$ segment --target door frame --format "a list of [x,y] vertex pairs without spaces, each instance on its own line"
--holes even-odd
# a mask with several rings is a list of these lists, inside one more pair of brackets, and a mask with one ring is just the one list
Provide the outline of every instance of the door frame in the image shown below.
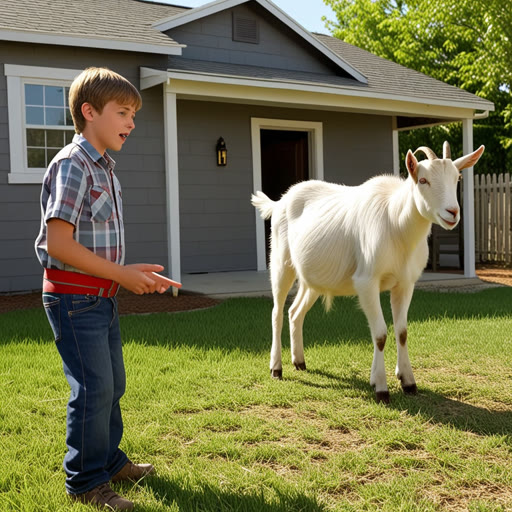
[[[308,132],[309,176],[310,179],[324,180],[323,143],[323,122],[318,122],[263,118],[251,118],[252,164],[253,162],[253,192],[262,190],[261,140],[261,130],[296,131]],[[265,235],[265,231],[264,222],[261,218],[258,211],[255,211],[256,232],[257,266],[257,271],[263,271],[267,270]]]

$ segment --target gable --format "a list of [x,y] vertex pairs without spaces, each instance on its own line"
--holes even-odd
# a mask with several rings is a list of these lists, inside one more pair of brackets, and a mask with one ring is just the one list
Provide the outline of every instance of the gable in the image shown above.
[[[265,68],[344,76],[353,79],[348,73],[340,68],[302,39],[298,35],[255,2],[250,2],[190,22],[167,31],[168,36],[186,46],[182,51],[182,58],[187,59],[229,64],[267,67]],[[240,36],[241,29],[246,31],[243,35],[250,36],[256,34],[255,42],[235,40],[236,33]],[[239,30],[235,30],[237,21]]]
[[[306,30],[271,2],[267,0],[218,0],[200,7],[186,11],[154,23],[153,27],[164,32],[171,37],[191,47],[188,52],[183,52],[183,58],[195,58],[198,49],[202,47],[201,58],[205,59],[205,52],[211,55],[206,60],[211,61],[261,66],[298,71],[325,73],[328,69],[330,73],[346,77],[363,84],[367,84],[367,79],[362,73]],[[257,41],[248,42],[233,39],[233,16],[237,16],[249,22],[247,29],[251,32],[254,28],[250,21],[256,22]],[[246,59],[252,56],[252,61],[243,60],[238,50],[245,54]],[[255,48],[241,47],[250,44]],[[193,31],[197,35],[191,38]],[[297,54],[299,47],[301,53]]]

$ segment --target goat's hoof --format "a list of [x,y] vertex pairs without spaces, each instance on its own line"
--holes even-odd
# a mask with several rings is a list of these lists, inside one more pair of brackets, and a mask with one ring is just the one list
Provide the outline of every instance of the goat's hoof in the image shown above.
[[280,369],[272,370],[271,368],[270,372],[271,376],[273,379],[282,380],[282,369]]
[[306,370],[306,366],[305,362],[301,362],[303,363],[296,363],[295,366],[296,370],[300,371],[304,371]]
[[381,403],[388,404],[390,403],[390,398],[389,391],[382,391],[380,392],[376,392],[376,399],[377,403]]
[[412,395],[416,395],[417,393],[417,386],[414,382],[414,384],[406,386],[402,386],[403,391],[405,394]]

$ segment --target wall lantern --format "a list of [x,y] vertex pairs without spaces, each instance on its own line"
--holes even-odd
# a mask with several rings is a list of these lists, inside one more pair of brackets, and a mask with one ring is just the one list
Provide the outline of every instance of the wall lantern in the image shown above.
[[227,150],[226,145],[224,140],[221,136],[217,142],[216,148],[217,156],[217,165],[220,166],[226,166],[227,164]]

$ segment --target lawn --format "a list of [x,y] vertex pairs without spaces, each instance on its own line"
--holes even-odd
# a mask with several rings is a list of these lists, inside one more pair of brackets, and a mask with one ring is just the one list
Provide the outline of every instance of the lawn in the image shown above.
[[[287,324],[283,338],[283,382],[270,379],[269,370],[271,300],[263,298],[232,299],[203,311],[121,317],[128,386],[122,405],[126,424],[122,447],[135,462],[153,462],[159,474],[138,484],[115,487],[144,511],[328,512],[333,511],[512,511],[512,288],[496,288],[473,293],[440,293],[416,291],[409,314],[409,351],[419,390],[417,396],[404,396],[394,375],[396,350],[392,342],[386,345],[386,364],[392,404],[377,404],[368,381],[373,353],[366,321],[353,298],[338,298],[327,315],[319,302],[305,318],[305,344],[307,372],[296,372],[290,362]],[[71,505],[64,493],[62,461],[65,450],[65,418],[68,389],[44,313],[40,309],[0,314],[0,511],[49,512],[97,510],[80,504]],[[386,293],[382,298],[388,324],[391,318]]]

